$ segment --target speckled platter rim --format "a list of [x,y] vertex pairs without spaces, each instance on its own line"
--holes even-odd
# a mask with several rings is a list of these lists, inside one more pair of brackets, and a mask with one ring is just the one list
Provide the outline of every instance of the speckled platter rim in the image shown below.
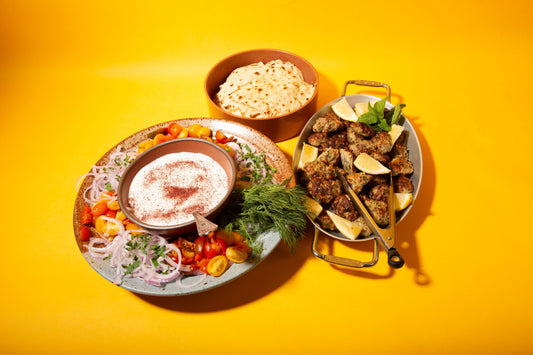
[[[238,142],[247,144],[258,152],[264,152],[268,163],[276,169],[275,180],[280,182],[294,175],[291,164],[285,155],[273,141],[263,134],[252,128],[238,123],[220,119],[206,118],[183,118],[160,123],[136,132],[115,145],[104,154],[94,165],[100,165],[108,161],[110,155],[120,146],[126,149],[133,148],[141,142],[147,140],[149,135],[164,129],[172,122],[177,122],[183,126],[189,126],[193,124],[198,124],[208,127],[213,131],[220,130],[230,136],[235,136]],[[202,282],[194,287],[182,288],[175,282],[169,284],[162,287],[153,286],[139,279],[125,278],[119,287],[136,293],[157,296],[171,296],[188,295],[206,291],[225,284],[245,274],[255,267],[271,253],[280,242],[279,233],[269,232],[259,236],[263,243],[263,251],[260,258],[251,258],[246,263],[234,264],[221,276],[216,278],[209,276]],[[114,279],[115,269],[110,266],[108,261],[93,258],[87,251],[79,236],[80,219],[80,212],[86,204],[81,194],[90,183],[90,178],[86,178],[81,185],[74,203],[73,220],[74,233],[78,247],[84,258],[93,269],[112,284]],[[193,284],[199,276],[189,276],[182,281],[184,285]],[[295,185],[294,177],[289,185]]]

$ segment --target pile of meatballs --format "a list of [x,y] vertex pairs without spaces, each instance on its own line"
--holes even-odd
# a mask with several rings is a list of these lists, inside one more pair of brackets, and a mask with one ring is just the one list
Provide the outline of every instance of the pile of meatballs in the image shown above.
[[362,153],[366,153],[391,170],[394,192],[412,193],[414,189],[410,177],[414,170],[405,142],[406,136],[405,130],[394,144],[388,132],[377,132],[364,123],[344,121],[331,112],[323,115],[316,120],[312,128],[312,132],[307,139],[307,143],[318,148],[318,158],[305,164],[298,177],[300,184],[306,187],[308,195],[323,206],[323,212],[314,220],[325,230],[336,230],[335,226],[325,210],[329,210],[342,217],[359,224],[362,228],[360,236],[367,237],[373,233],[343,190],[339,178],[341,174],[345,176],[350,186],[362,201],[378,226],[383,227],[389,225],[389,216],[388,207],[390,174],[378,175],[371,175],[358,170],[354,165],[355,158]]

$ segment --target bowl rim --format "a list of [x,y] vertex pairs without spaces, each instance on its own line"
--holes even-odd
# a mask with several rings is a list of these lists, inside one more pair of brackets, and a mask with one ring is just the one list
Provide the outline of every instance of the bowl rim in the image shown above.
[[[202,216],[207,218],[223,204],[228,201],[236,183],[237,173],[237,168],[234,160],[228,152],[217,144],[205,139],[190,137],[186,137],[163,142],[150,148],[140,154],[130,163],[121,176],[117,190],[117,199],[121,210],[127,218],[140,227],[152,232],[157,232],[175,230],[189,227],[196,223],[194,219],[183,223],[163,226],[148,224],[138,219],[134,214],[129,211],[129,204],[124,199],[124,194],[122,193],[127,176],[136,164],[142,157],[154,151],[162,148],[168,145],[181,144],[192,141],[205,144],[223,153],[230,163],[231,168],[228,176],[230,181],[229,187],[221,201],[214,207]],[[143,167],[161,157],[168,154],[165,154],[147,162]],[[228,171],[225,168],[226,174]]]
[[[233,118],[254,121],[264,121],[275,120],[289,116],[290,116],[302,110],[313,102],[316,98],[318,94],[319,82],[319,75],[316,69],[308,60],[297,54],[285,50],[266,48],[260,48],[256,49],[253,49],[241,51],[227,56],[215,63],[208,72],[204,81],[204,92],[210,104],[212,104],[216,109]],[[267,52],[282,53],[286,55],[295,57],[297,58],[310,68],[316,79],[315,84],[314,82],[315,89],[312,96],[306,103],[295,110],[279,116],[260,118],[255,118],[240,116],[231,113],[219,106],[213,99],[208,90],[207,85],[208,81],[212,75],[220,65],[233,58],[255,52]],[[293,65],[297,66],[300,71],[302,70],[299,66],[291,62]],[[223,81],[218,86],[225,82],[227,75]],[[240,67],[235,67],[230,72]],[[253,62],[245,65],[255,64]]]

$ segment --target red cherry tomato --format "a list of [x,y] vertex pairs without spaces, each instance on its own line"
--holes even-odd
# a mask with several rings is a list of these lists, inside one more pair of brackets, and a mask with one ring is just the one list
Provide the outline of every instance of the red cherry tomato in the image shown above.
[[215,138],[217,143],[227,143],[233,140],[234,136],[228,137],[223,133],[219,130],[217,130],[215,134]]
[[80,240],[84,242],[90,239],[90,232],[88,228],[86,226],[82,225],[81,227],[80,225],[79,235],[80,233]]
[[89,206],[85,206],[82,211],[81,214],[80,220],[82,224],[88,224],[92,222],[93,220],[93,216],[91,212],[91,208]]
[[168,133],[169,134],[174,138],[178,137],[182,129],[182,126],[181,126],[175,122],[172,122],[168,127],[167,129]]
[[200,236],[196,238],[194,242],[195,248],[195,252],[196,256],[194,257],[197,258],[199,260],[203,258],[204,256],[204,252],[205,238],[204,236]]
[[209,274],[207,270],[207,266],[209,263],[210,259],[206,259],[208,258],[204,259],[203,259],[199,262],[198,263],[198,269],[202,272],[206,274]]

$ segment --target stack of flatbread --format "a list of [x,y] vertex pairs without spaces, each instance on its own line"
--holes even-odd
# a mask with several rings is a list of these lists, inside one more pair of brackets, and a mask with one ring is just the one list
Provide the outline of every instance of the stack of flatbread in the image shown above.
[[215,96],[216,103],[225,110],[235,115],[250,118],[264,118],[275,117],[289,113],[301,107],[312,98],[316,86],[309,84],[304,81],[300,70],[293,63],[276,60],[265,63],[261,62],[238,68],[234,70],[220,87],[220,91]]

